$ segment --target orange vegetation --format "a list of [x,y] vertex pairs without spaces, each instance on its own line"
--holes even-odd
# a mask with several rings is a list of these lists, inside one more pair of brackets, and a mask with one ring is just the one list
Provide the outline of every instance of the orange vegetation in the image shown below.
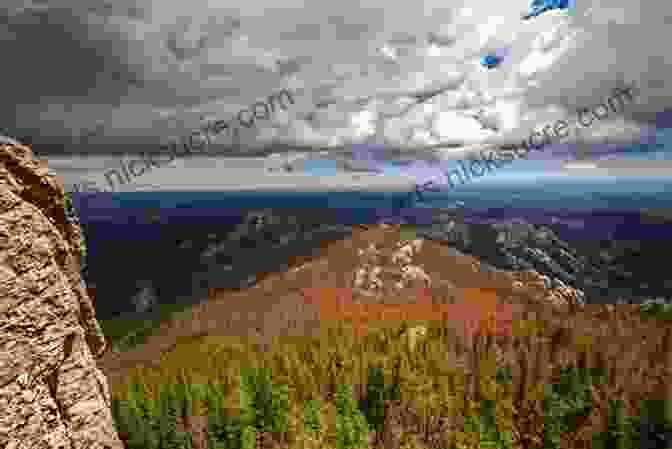
[[358,333],[367,332],[367,323],[376,322],[450,321],[463,323],[465,333],[472,336],[481,333],[493,335],[501,335],[511,332],[512,312],[510,306],[498,302],[495,290],[483,288],[464,288],[465,301],[458,304],[433,304],[431,290],[427,288],[417,289],[415,302],[404,304],[358,303],[353,300],[353,290],[348,288],[305,288],[303,292],[305,302],[319,305],[320,319],[328,321],[349,321]]

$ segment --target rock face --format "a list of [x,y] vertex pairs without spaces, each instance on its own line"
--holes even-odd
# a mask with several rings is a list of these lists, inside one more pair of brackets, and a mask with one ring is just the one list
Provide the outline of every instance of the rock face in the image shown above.
[[110,397],[107,380],[96,366],[96,358],[103,354],[106,344],[80,273],[84,245],[80,229],[67,210],[63,188],[47,170],[46,165],[36,162],[29,147],[18,145],[0,145],[0,447],[7,449],[31,448],[86,449],[102,448],[123,449],[115,430],[110,409]]
[[442,242],[460,252],[478,258],[487,269],[499,271],[534,271],[545,276],[552,287],[557,289],[572,288],[579,294],[578,300],[588,303],[610,303],[625,302],[638,304],[657,297],[672,302],[672,283],[665,281],[669,277],[661,269],[660,261],[666,259],[672,247],[669,242],[653,241],[563,241],[551,225],[547,226],[531,224],[522,219],[492,224],[471,223],[462,219],[458,213],[437,211],[431,225],[422,226],[417,235],[423,238]]

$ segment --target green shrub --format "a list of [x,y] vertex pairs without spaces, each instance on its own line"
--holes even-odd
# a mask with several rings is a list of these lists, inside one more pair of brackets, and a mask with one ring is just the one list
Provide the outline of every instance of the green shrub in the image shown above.
[[626,418],[624,414],[624,406],[623,401],[609,400],[609,409],[608,428],[606,432],[607,437],[605,440],[610,448],[621,449],[632,448],[632,438],[634,429],[626,424]]
[[266,368],[243,368],[241,378],[241,409],[244,422],[263,432],[286,432],[288,427],[289,399],[289,386],[274,384],[271,380],[271,371]]
[[159,305],[159,313],[157,318],[151,320],[125,319],[119,319],[101,320],[101,327],[104,335],[112,340],[112,349],[117,352],[129,351],[145,343],[148,337],[154,334],[160,327],[162,323],[171,320],[186,320],[190,319],[191,313],[191,308],[182,304],[167,304]]
[[253,369],[243,370],[240,397],[241,401],[240,406],[241,414],[237,416],[228,414],[224,406],[224,388],[219,385],[208,385],[205,392],[208,415],[208,437],[210,449],[256,449],[257,435],[259,431],[279,429],[278,420],[273,414],[273,394],[269,392],[270,376],[264,371],[259,372]]
[[[608,426],[607,430],[593,437],[592,447],[596,449],[636,449],[650,447],[654,448],[667,447],[660,444],[664,442],[657,439],[667,430],[672,430],[672,426],[666,425],[663,421],[654,419],[654,425],[647,429],[646,427],[642,428],[641,421],[641,417],[631,417],[625,416],[623,402],[620,400],[610,400],[608,405],[609,409]],[[652,411],[645,402],[643,410],[647,417]]]
[[253,427],[248,426],[243,428],[241,438],[241,449],[256,449],[257,445],[257,430]]
[[322,431],[321,412],[322,405],[320,399],[311,399],[306,402],[304,406],[304,427],[307,432],[314,433],[318,433]]
[[152,427],[158,414],[154,414],[154,403],[147,396],[141,384],[129,384],[127,392],[126,399],[122,401],[113,401],[113,405],[112,409],[117,426],[121,432],[128,433],[129,437],[128,445],[128,449],[156,449],[160,446],[158,436]]
[[401,224],[399,229],[400,235],[400,240],[413,240],[417,238],[417,226],[412,224]]
[[244,438],[249,438],[249,431],[245,432],[245,429],[255,430],[248,426],[246,427],[242,425],[240,416],[232,416],[224,414],[219,416],[209,416],[208,436],[210,449],[242,449],[245,444]]
[[579,421],[590,415],[593,407],[591,389],[591,385],[606,380],[603,371],[573,368],[566,368],[561,371],[559,382],[545,386],[545,392],[543,404],[545,414],[544,435],[544,448],[555,449],[560,447],[562,435],[566,433],[576,431]]
[[177,420],[181,413],[182,407],[178,392],[174,385],[168,384],[162,384],[160,388],[159,405],[159,415],[155,422],[155,431],[158,436],[158,448],[163,449],[189,449],[191,446],[191,438],[187,432],[177,432],[176,426]]
[[399,384],[395,382],[391,385],[386,386],[383,367],[368,367],[366,398],[362,402],[362,408],[367,421],[374,431],[379,433],[384,430],[385,416],[385,402],[400,399],[400,391]]
[[480,404],[480,411],[479,416],[469,416],[465,417],[465,432],[479,434],[479,447],[483,448],[504,449],[511,449],[513,446],[513,433],[506,431],[501,431],[497,428],[496,421],[496,405],[494,400],[482,400]]
[[117,432],[121,434],[127,434],[129,438],[127,449],[133,449],[144,447],[145,441],[142,425],[142,420],[135,412],[131,403],[127,400],[112,399],[112,409],[113,419]]
[[643,319],[656,319],[668,321],[672,321],[672,304],[665,303],[661,301],[649,301],[645,303],[640,305],[640,313]]
[[366,396],[363,402],[363,411],[369,425],[377,432],[382,432],[385,418],[385,402],[386,391],[383,371],[378,367],[368,367],[368,375]]
[[335,398],[335,404],[337,412],[336,424],[337,436],[336,445],[337,449],[358,449],[368,447],[368,443],[369,429],[365,418],[358,409],[356,401],[353,396],[353,390],[352,386],[341,384],[337,386]]
[[128,351],[138,347],[144,343],[150,335],[154,334],[158,326],[155,322],[147,320],[137,328],[130,331],[124,335],[113,340],[112,345],[114,351],[119,352]]
[[510,366],[505,366],[503,367],[498,367],[496,373],[496,381],[498,384],[505,385],[512,383],[513,376],[512,375],[512,370]]
[[672,422],[665,417],[666,400],[645,400],[642,406],[642,416],[636,417],[629,417],[624,414],[623,400],[609,400],[609,414],[607,430],[593,437],[592,448],[597,449],[628,449],[651,448],[667,448],[672,447]]

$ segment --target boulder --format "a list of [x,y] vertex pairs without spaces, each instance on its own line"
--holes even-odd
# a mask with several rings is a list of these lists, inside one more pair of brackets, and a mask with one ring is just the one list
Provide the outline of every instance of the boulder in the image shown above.
[[158,303],[158,299],[152,282],[147,280],[143,280],[138,283],[139,291],[133,296],[132,301],[135,307],[135,312],[140,314],[152,311],[155,309]]
[[80,270],[85,249],[81,230],[75,220],[70,217],[62,184],[48,172],[46,165],[34,159],[31,148],[20,145],[0,145],[0,447],[7,449],[39,448],[70,449],[123,449],[122,444],[115,430],[110,407],[110,394],[107,381],[95,362],[107,348]]

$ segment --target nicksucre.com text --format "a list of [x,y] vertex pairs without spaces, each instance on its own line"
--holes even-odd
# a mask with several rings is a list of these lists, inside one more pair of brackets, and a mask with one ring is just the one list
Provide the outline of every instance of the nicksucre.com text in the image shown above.
[[192,156],[194,152],[207,153],[207,149],[214,138],[226,131],[227,136],[233,135],[235,141],[239,141],[239,132],[240,126],[247,128],[254,126],[256,120],[268,120],[276,110],[276,104],[283,110],[288,110],[287,105],[283,99],[284,96],[291,104],[295,103],[291,94],[287,89],[283,89],[278,93],[267,96],[267,101],[258,101],[248,108],[238,112],[235,120],[217,120],[208,122],[185,137],[167,144],[159,145],[159,151],[153,152],[143,152],[139,158],[128,160],[118,159],[119,169],[107,169],[104,174],[108,187],[101,187],[96,181],[87,181],[72,184],[72,192],[114,192],[118,184],[124,185],[156,168],[168,165],[178,158]]
[[[460,168],[442,172],[445,182],[439,182],[431,180],[421,184],[416,184],[415,193],[419,201],[424,201],[423,192],[432,191],[444,191],[447,186],[452,190],[456,185],[451,178],[456,177],[462,185],[474,178],[478,178],[508,164],[517,159],[527,159],[531,150],[540,151],[554,143],[569,136],[570,124],[567,120],[557,120],[552,124],[548,124],[539,130],[534,130],[527,139],[522,140],[520,145],[503,145],[495,149],[483,149],[480,153],[480,158],[473,156],[466,160],[459,160]],[[621,112],[625,109],[625,98],[632,102],[639,89],[634,86],[614,89],[612,95],[604,102],[588,108],[581,108],[577,109],[575,129],[586,128],[592,125],[597,120],[604,120],[610,116],[610,110],[614,113]],[[616,106],[620,104],[620,111]]]

